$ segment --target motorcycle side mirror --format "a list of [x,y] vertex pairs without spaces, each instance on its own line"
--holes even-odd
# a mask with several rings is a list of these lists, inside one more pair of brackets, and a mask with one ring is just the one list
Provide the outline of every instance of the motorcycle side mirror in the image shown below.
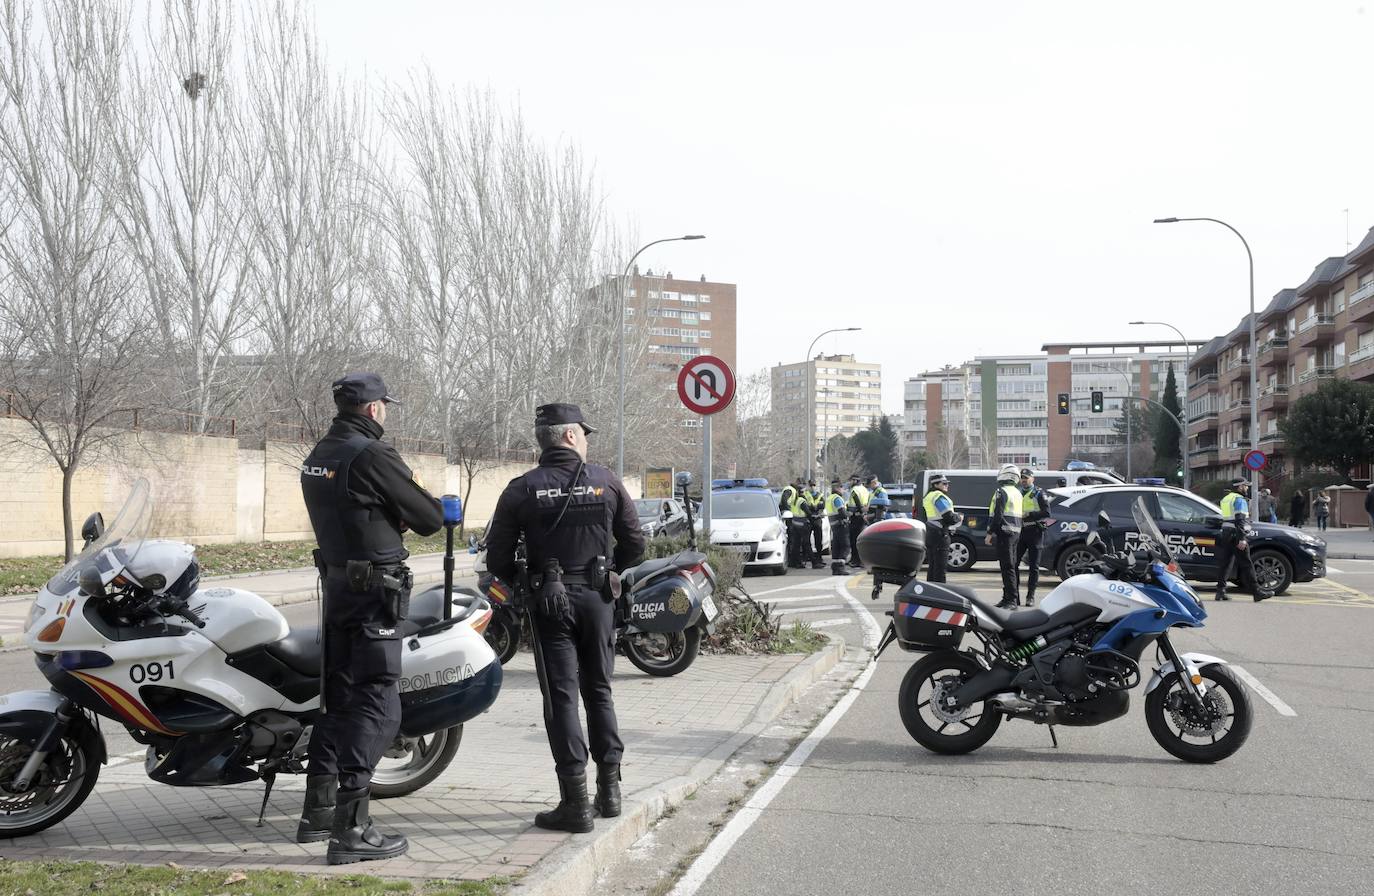
[[1223,521],[1221,517],[1217,516],[1205,516],[1203,522],[1205,526],[1210,529],[1221,529],[1223,525]]
[[81,530],[81,534],[84,545],[89,545],[101,536],[105,530],[105,524],[101,513],[95,512],[88,516],[84,522]]
[[93,597],[99,597],[104,595],[104,583],[100,572],[94,563],[88,563],[81,568],[78,574],[78,585],[82,591]]

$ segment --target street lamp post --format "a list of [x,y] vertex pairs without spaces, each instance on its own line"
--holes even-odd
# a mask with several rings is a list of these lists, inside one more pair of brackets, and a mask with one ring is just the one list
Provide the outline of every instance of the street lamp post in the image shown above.
[[1093,364],[1091,368],[1121,375],[1126,383],[1123,402],[1123,409],[1125,417],[1126,451],[1126,481],[1133,481],[1133,476],[1131,408],[1129,402],[1132,397],[1131,381],[1129,376],[1123,372],[1105,365]]
[[666,242],[704,239],[705,235],[686,235],[678,237],[659,239],[642,246],[629,258],[619,283],[619,317],[617,324],[619,328],[618,349],[618,399],[617,474],[623,481],[624,473],[625,396],[625,331],[626,283],[633,263],[642,252],[655,245]]
[[833,333],[860,331],[860,327],[832,328],[815,336],[808,348],[806,356],[806,384],[807,392],[806,411],[807,415],[803,430],[803,438],[805,442],[803,458],[806,469],[815,469],[812,452],[814,448],[814,438],[813,434],[814,420],[814,412],[813,403],[815,391],[814,374],[814,367],[812,363],[812,353],[817,342],[826,335]]
[[[1183,393],[1182,404],[1184,421],[1187,417],[1186,407],[1188,402],[1188,376],[1193,352],[1190,344],[1179,328],[1166,322],[1158,321],[1131,321],[1128,325],[1158,325],[1167,327],[1177,333],[1182,341],[1185,351],[1185,364],[1183,376]],[[1180,444],[1181,460],[1183,467],[1183,487],[1189,490],[1191,482],[1191,473],[1188,460],[1186,427],[1181,427],[1179,440]]]
[[[1258,416],[1258,389],[1256,368],[1257,350],[1253,255],[1247,242],[1241,233],[1228,223],[1218,219],[1207,217],[1190,217],[1186,218],[1171,217],[1155,219],[1153,223],[1173,223],[1195,221],[1208,221],[1225,227],[1239,238],[1246,251],[1249,270],[1249,337],[1250,442],[1252,449],[1258,446],[1259,435]],[[1251,499],[1256,500],[1259,493],[1260,475],[1258,470],[1251,470],[1250,474],[1251,486]]]

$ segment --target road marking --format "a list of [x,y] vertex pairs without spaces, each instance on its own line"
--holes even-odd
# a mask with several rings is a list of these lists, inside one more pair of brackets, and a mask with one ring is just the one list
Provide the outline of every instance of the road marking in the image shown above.
[[[777,769],[771,778],[760,787],[740,811],[721,829],[670,892],[670,896],[693,896],[773,800],[799,771],[812,753],[856,701],[876,670],[877,657],[872,657],[851,687],[817,726]],[[876,648],[880,634],[877,623],[867,609],[837,582],[836,591],[859,615],[864,628],[864,647],[871,651]]]
[[796,614],[822,612],[827,612],[835,610],[849,609],[848,604],[829,604],[827,605],[811,607],[787,608],[779,613],[789,615]]
[[1293,709],[1241,666],[1232,664],[1230,668],[1253,690],[1267,702],[1271,704],[1281,716],[1293,717],[1297,715]]
[[1334,573],[1341,574],[1345,574],[1347,571],[1337,568],[1328,566],[1326,570],[1327,574]]
[[853,620],[848,617],[842,617],[823,620],[819,620],[808,623],[811,628],[826,628],[846,624],[852,624]]
[[[803,588],[811,587],[820,588],[828,585],[828,583],[811,580],[797,583],[750,594],[750,596],[756,599],[762,596],[788,591],[792,591]],[[825,590],[830,590],[827,586]]]
[[766,602],[772,605],[778,604],[797,603],[808,601],[829,599],[833,598],[833,588],[827,587],[825,591],[814,594],[792,597],[777,598]]

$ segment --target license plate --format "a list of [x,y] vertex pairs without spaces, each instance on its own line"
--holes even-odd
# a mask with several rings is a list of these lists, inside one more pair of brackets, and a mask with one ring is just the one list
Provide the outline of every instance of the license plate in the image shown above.
[[718,610],[711,596],[708,595],[703,598],[702,603],[703,614],[708,622],[713,621],[718,614]]
[[750,545],[720,545],[724,550],[740,554],[750,554],[753,550]]

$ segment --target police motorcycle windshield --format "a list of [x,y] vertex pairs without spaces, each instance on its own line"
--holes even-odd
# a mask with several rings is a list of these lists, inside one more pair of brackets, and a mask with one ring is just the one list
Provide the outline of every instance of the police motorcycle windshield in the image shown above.
[[107,586],[131,563],[145,542],[149,529],[152,512],[149,482],[141,477],[134,484],[123,506],[102,534],[89,544],[49,580],[45,587],[48,593],[59,596],[66,595],[77,589],[85,580],[93,584],[94,576],[98,575],[102,587]]
[[1157,524],[1147,509],[1143,497],[1137,497],[1132,506],[1132,514],[1139,533],[1142,546],[1167,565],[1173,563],[1175,559],[1171,549]]

